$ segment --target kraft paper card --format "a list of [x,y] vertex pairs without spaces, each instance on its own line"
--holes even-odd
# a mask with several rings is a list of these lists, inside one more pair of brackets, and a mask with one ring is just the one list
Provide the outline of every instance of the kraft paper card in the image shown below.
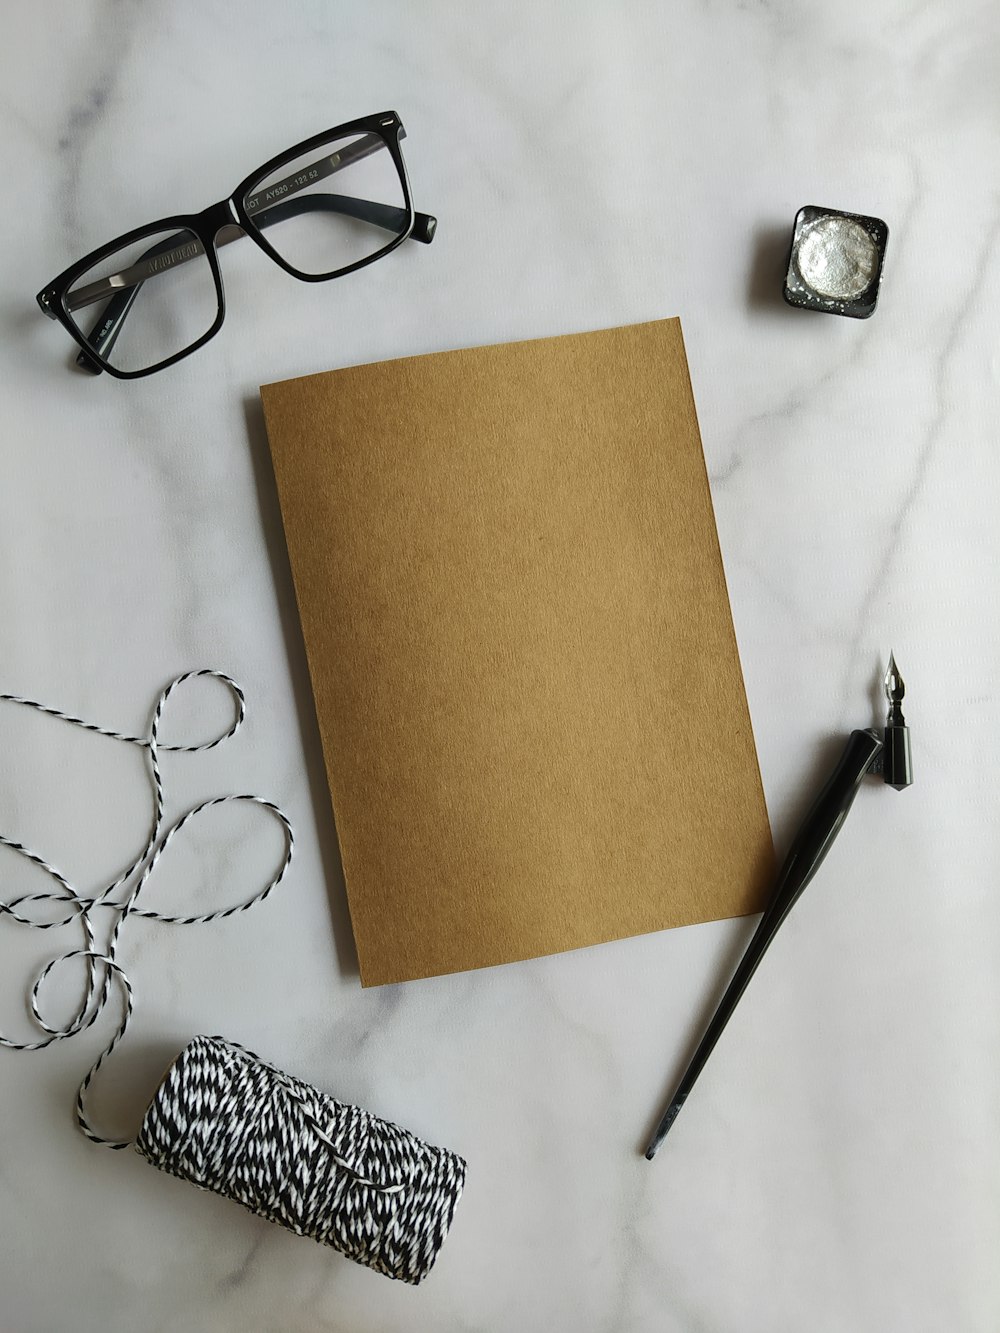
[[262,398],[320,726],[363,984],[373,985],[507,962],[760,909],[773,863],[771,841],[679,321],[670,321],[363,365],[266,386]]

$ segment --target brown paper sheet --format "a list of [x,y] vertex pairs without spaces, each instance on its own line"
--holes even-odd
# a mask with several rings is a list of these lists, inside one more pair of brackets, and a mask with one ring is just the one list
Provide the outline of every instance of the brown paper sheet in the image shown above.
[[760,909],[772,864],[772,847],[679,322],[671,321],[363,365],[263,387],[262,398],[313,685],[363,984],[372,985],[490,965]]

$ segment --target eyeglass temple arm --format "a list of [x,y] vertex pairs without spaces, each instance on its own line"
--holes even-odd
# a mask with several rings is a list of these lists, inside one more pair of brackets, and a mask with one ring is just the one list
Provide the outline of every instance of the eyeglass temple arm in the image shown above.
[[[202,255],[204,250],[200,243],[189,241],[179,244],[173,238],[148,249],[136,263],[119,272],[79,288],[66,301],[67,309],[72,312],[111,297],[134,285]],[[407,213],[399,207],[341,195],[312,195],[297,199],[282,200],[256,215],[255,225],[261,229],[301,213],[323,209],[348,215],[388,230],[398,230]],[[431,215],[416,212],[409,238],[427,244],[432,242],[438,221]],[[245,233],[234,223],[231,231],[227,228],[216,245],[226,245]]]
[[[387,231],[398,232],[407,219],[407,209],[346,195],[330,194],[316,194],[284,200],[269,206],[266,211],[256,216],[256,225],[262,230],[293,217],[312,211],[329,211],[370,223]],[[434,239],[438,219],[431,215],[415,212],[413,226],[407,238],[428,244]],[[242,229],[224,236],[220,244],[226,244],[244,234]]]
[[[205,253],[202,246],[193,249],[190,242],[178,246],[172,238],[147,250],[137,263],[121,273],[81,289],[69,308],[74,310],[103,299],[104,295],[113,293],[88,338],[89,345],[99,355],[106,357],[113,348],[128,314],[145,280]],[[262,230],[293,217],[310,212],[325,211],[352,217],[395,232],[406,218],[406,209],[343,195],[323,194],[284,199],[256,215],[255,223]],[[433,239],[436,228],[436,217],[416,212],[410,238],[429,244]],[[87,350],[82,350],[76,360],[78,366],[95,374],[102,373],[101,368]],[[217,245],[228,244],[244,235],[244,231],[235,226],[219,234]],[[102,292],[92,295],[92,289],[99,287]]]

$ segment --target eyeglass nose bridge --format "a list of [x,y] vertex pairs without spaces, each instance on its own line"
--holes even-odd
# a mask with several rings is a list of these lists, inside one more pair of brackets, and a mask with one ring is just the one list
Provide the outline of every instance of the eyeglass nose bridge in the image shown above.
[[[197,229],[203,240],[214,245],[223,244],[239,235],[244,234],[232,199],[228,198],[211,205],[196,216]],[[219,236],[231,228],[236,228],[235,232],[221,240]]]
[[219,289],[220,301],[224,307],[223,280],[221,268],[217,263],[215,252],[220,248],[248,234],[240,220],[233,199],[229,198],[212,205],[196,216],[196,227],[213,268]]

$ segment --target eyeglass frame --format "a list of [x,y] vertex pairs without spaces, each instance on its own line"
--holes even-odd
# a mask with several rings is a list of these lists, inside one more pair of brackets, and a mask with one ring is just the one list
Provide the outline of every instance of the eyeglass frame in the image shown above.
[[[225,319],[226,303],[218,247],[245,235],[250,237],[271,259],[292,276],[308,283],[334,280],[386,256],[409,238],[429,245],[436,231],[437,218],[414,210],[400,142],[407,134],[396,111],[388,111],[343,123],[288,148],[251,172],[228,197],[197,213],[173,215],[131,230],[93,251],[63,271],[39,292],[36,299],[44,315],[61,323],[81,349],[76,364],[96,375],[105,371],[117,379],[139,379],[169,367],[202,347],[218,333]],[[305,273],[283,258],[264,236],[260,225],[252,221],[246,202],[252,188],[281,166],[328,143],[335,138],[363,132],[374,134],[385,144],[396,168],[402,189],[406,216],[405,229],[392,237],[382,249],[340,268],[321,274]],[[75,323],[67,299],[74,281],[113,253],[152,235],[172,231],[188,231],[200,242],[212,273],[218,304],[217,316],[208,330],[189,346],[151,366],[130,372],[114,366],[96,348],[93,341],[101,323],[87,336]],[[142,279],[131,287],[112,285],[108,293],[109,302],[124,292],[138,292]],[[116,321],[111,346],[132,303],[133,295]],[[219,241],[220,234],[232,227],[235,233]],[[88,304],[104,298],[97,296],[84,303]]]

